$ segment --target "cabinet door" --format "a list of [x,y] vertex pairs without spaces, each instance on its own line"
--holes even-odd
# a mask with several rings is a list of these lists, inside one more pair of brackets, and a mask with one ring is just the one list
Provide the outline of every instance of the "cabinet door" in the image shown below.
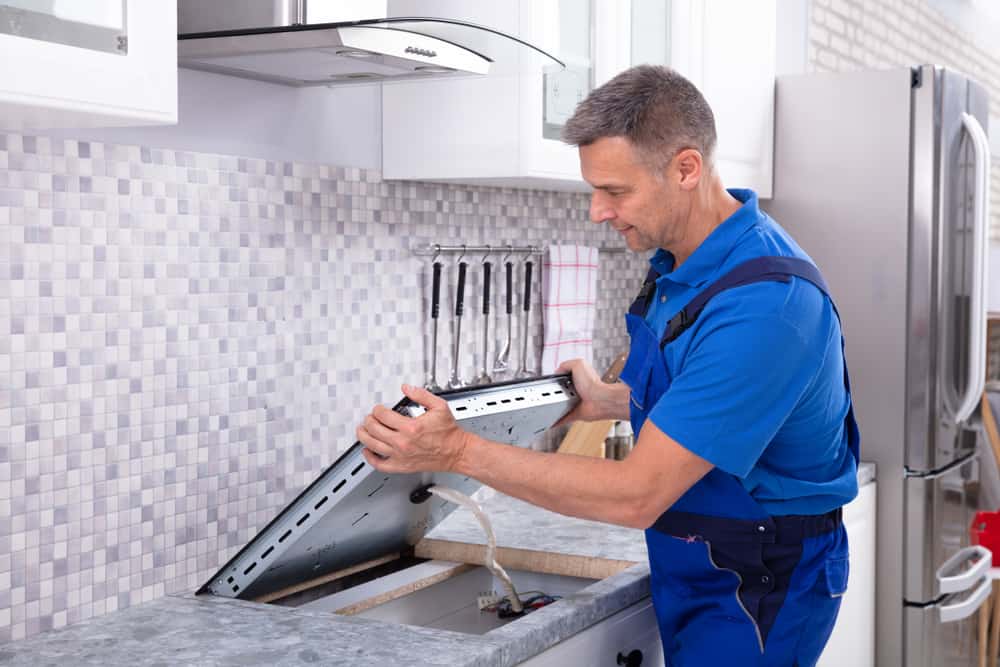
[[843,509],[843,520],[848,536],[850,563],[848,589],[843,598],[840,611],[832,634],[818,663],[818,667],[837,667],[848,665],[855,667],[870,667],[874,665],[875,651],[875,574],[876,552],[875,536],[877,488],[875,481],[860,487],[858,496]]
[[633,655],[633,660],[640,658],[642,667],[662,667],[664,663],[663,651],[655,615],[650,598],[645,598],[520,664],[531,667],[577,665],[612,666],[625,664],[625,658],[637,651],[641,656]]
[[756,190],[761,198],[770,198],[772,190],[774,94],[776,33],[776,4],[774,0],[672,0],[673,66],[699,87],[714,110],[718,139],[715,159],[726,187],[747,187]]
[[449,34],[446,27],[429,27],[422,30],[439,37],[458,41],[495,59],[489,75],[416,82],[387,82],[382,85],[383,153],[383,176],[389,179],[425,180],[562,190],[584,190],[576,149],[562,143],[558,135],[576,100],[588,92],[593,84],[591,69],[591,3],[565,0],[522,0],[510,3],[495,3],[484,0],[389,0],[391,15],[437,15],[462,19],[506,31],[568,61],[566,74],[548,69],[546,60],[531,49],[485,35]]
[[175,123],[177,114],[176,59],[176,0],[106,0],[84,4],[68,0],[34,3],[23,0],[0,0],[0,110],[0,126],[7,131],[40,128]]

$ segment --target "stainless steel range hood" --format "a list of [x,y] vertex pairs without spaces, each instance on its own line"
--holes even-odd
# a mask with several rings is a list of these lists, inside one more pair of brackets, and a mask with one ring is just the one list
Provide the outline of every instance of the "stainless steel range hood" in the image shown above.
[[386,2],[324,2],[299,0],[178,0],[178,62],[180,66],[295,86],[331,85],[376,80],[394,80],[488,73],[492,60],[487,53],[422,32],[423,27],[457,26],[468,33],[472,42],[477,35],[493,35],[524,46],[563,66],[561,61],[532,44],[491,28],[459,20],[423,17],[357,18],[360,11],[386,12]]

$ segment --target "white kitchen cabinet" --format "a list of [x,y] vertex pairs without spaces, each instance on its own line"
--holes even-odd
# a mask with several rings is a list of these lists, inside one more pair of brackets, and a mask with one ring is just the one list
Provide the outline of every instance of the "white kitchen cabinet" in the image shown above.
[[29,0],[0,0],[0,130],[25,130],[59,127],[81,127],[175,123],[177,118],[176,0],[93,0],[84,4],[74,0],[51,0],[43,4]]
[[[487,52],[497,60],[489,76],[383,84],[383,173],[386,178],[587,191],[579,170],[577,150],[559,141],[561,126],[578,102],[593,88],[632,65],[641,63],[670,64],[702,89],[715,111],[719,135],[717,161],[726,186],[755,188],[762,197],[770,197],[775,46],[775,1],[747,3],[736,0],[521,0],[512,3],[448,0],[391,0],[390,13],[395,16],[436,14],[496,27],[542,47],[567,63],[563,72],[532,51],[491,40]],[[469,33],[434,32],[440,36],[469,44]]]
[[850,568],[848,589],[844,596],[833,633],[818,663],[818,667],[840,667],[848,664],[854,667],[870,667],[875,664],[875,577],[876,547],[875,543],[877,483],[872,481],[860,487],[858,496],[843,509],[843,519],[848,536],[850,552]]
[[537,45],[568,62],[565,72],[534,51],[493,39],[481,44],[467,31],[455,36],[435,28],[434,35],[455,40],[489,54],[495,61],[488,76],[429,81],[383,83],[382,104],[383,134],[383,177],[390,179],[428,180],[504,186],[584,190],[576,150],[559,141],[557,119],[565,117],[592,86],[591,3],[571,0],[520,0],[508,3],[445,1],[392,0],[389,7],[392,15],[441,15],[493,27]]
[[[523,667],[561,667],[567,665],[577,665],[612,666],[626,664],[640,664],[644,667],[661,667],[665,664],[658,627],[650,598],[645,598],[522,663]],[[642,656],[634,655],[637,650]],[[627,660],[631,654],[631,661]]]
[[724,184],[728,187],[746,187],[754,189],[762,199],[772,195],[774,88],[776,60],[776,4],[774,0],[673,0],[673,12],[675,44],[672,65],[699,87],[713,109],[718,137],[716,160]]

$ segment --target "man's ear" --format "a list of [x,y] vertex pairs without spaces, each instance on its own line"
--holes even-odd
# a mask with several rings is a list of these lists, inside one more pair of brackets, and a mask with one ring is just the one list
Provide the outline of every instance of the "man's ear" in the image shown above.
[[677,182],[681,189],[686,190],[693,190],[699,183],[703,175],[703,171],[704,167],[702,155],[695,149],[689,148],[681,151],[676,155],[673,161]]

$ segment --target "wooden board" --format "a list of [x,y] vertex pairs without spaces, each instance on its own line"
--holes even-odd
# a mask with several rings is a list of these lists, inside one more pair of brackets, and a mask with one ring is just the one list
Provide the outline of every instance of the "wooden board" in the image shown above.
[[[590,422],[574,422],[564,438],[558,449],[558,453],[572,454],[595,457],[605,457],[604,444],[610,429],[614,426],[615,420],[602,420]],[[627,352],[618,356],[601,378],[603,382],[612,383],[616,382],[628,356]]]
[[382,565],[398,559],[401,555],[394,553],[368,561],[313,579],[255,598],[255,602],[266,603],[334,581],[356,573]]
[[352,615],[357,614],[382,604],[405,596],[474,569],[474,566],[470,564],[458,563],[434,575],[411,581],[390,590],[382,592],[355,603],[336,610],[334,613],[341,615]]
[[982,421],[997,463],[1000,465],[1000,430],[987,393],[984,392],[982,399],[981,411]]
[[[637,563],[630,561],[597,558],[591,556],[569,555],[505,547],[497,547],[495,558],[506,570],[523,570],[533,572],[596,579],[603,579],[618,573]],[[486,546],[481,544],[472,544],[433,539],[423,539],[415,546],[415,555],[420,558],[467,563],[474,565],[482,565],[485,560]]]

